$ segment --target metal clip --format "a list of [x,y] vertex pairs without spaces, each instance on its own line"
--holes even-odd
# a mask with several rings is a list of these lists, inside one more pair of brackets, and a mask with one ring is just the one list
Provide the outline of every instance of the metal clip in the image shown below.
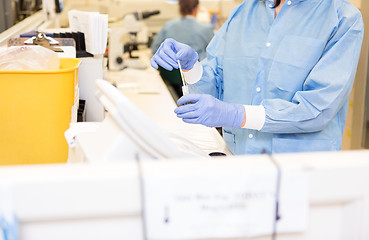
[[49,49],[55,52],[65,52],[60,48],[54,47],[51,45],[59,44],[59,42],[54,39],[50,37],[47,37],[44,32],[40,32],[35,36],[37,37],[33,37],[23,42],[26,44],[39,45]]

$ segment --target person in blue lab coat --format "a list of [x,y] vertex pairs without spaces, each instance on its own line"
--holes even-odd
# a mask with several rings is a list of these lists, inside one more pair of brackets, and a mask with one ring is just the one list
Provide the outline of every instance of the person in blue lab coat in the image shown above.
[[[214,35],[212,24],[206,24],[198,22],[196,18],[198,12],[199,4],[199,0],[180,0],[178,1],[181,17],[168,21],[156,36],[151,46],[152,53],[154,54],[166,38],[172,38],[179,42],[184,43],[192,47],[199,55],[199,60],[206,58],[206,48]],[[182,83],[178,69],[170,72],[161,68],[160,71],[162,78],[171,84],[175,90],[179,97],[183,94],[181,89]]]
[[348,100],[356,72],[363,36],[363,21],[359,10],[345,0],[245,0],[241,5],[231,11],[228,19],[215,36],[207,48],[207,58],[199,64],[197,53],[186,45],[167,38],[150,61],[155,69],[159,65],[167,69],[178,68],[177,59],[179,59],[183,69],[190,70],[185,73],[190,86],[190,93],[180,98],[175,113],[187,123],[201,124],[211,127],[223,127],[223,137],[229,149],[235,154],[253,154],[265,151],[272,153],[316,151],[333,151],[341,149],[343,132],[348,108]]

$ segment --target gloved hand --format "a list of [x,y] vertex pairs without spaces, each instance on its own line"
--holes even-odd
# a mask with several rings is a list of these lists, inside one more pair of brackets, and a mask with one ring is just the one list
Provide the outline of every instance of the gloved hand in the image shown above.
[[210,95],[202,94],[188,94],[180,98],[177,102],[179,107],[174,110],[177,115],[177,117],[182,118],[184,122],[189,123],[198,124],[202,124],[209,127],[231,127],[236,128],[241,127],[244,120],[245,114],[244,106],[240,104],[233,104],[224,102],[217,99]]
[[197,53],[189,46],[185,44],[177,42],[174,39],[168,38],[161,45],[157,51],[151,59],[151,64],[153,68],[158,69],[159,65],[167,70],[171,71],[174,68],[179,69],[178,65],[177,60],[180,60],[181,67],[185,70],[189,70],[193,68],[194,64],[196,63],[199,58]]

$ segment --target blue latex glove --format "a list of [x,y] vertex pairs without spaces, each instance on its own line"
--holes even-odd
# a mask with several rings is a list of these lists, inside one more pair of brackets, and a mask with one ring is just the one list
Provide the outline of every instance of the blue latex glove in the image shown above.
[[193,50],[190,46],[176,41],[174,39],[168,38],[162,43],[157,51],[151,59],[151,64],[153,68],[158,69],[159,65],[167,70],[171,71],[174,68],[179,69],[178,65],[177,60],[180,60],[181,67],[185,70],[189,70],[193,68],[194,64],[198,61],[199,58],[197,52]]
[[233,104],[224,102],[217,99],[210,95],[202,94],[188,94],[180,98],[177,102],[179,107],[174,110],[178,117],[183,119],[183,121],[187,123],[200,124],[210,127],[229,127],[236,128],[241,127],[245,116],[244,106],[240,104]]

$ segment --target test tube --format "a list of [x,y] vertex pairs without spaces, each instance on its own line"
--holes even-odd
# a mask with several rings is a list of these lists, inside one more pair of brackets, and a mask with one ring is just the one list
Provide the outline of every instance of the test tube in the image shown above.
[[179,60],[177,60],[179,68],[182,81],[183,87],[182,85],[182,89],[183,95],[185,95],[189,93],[188,86],[185,80],[182,68]]

